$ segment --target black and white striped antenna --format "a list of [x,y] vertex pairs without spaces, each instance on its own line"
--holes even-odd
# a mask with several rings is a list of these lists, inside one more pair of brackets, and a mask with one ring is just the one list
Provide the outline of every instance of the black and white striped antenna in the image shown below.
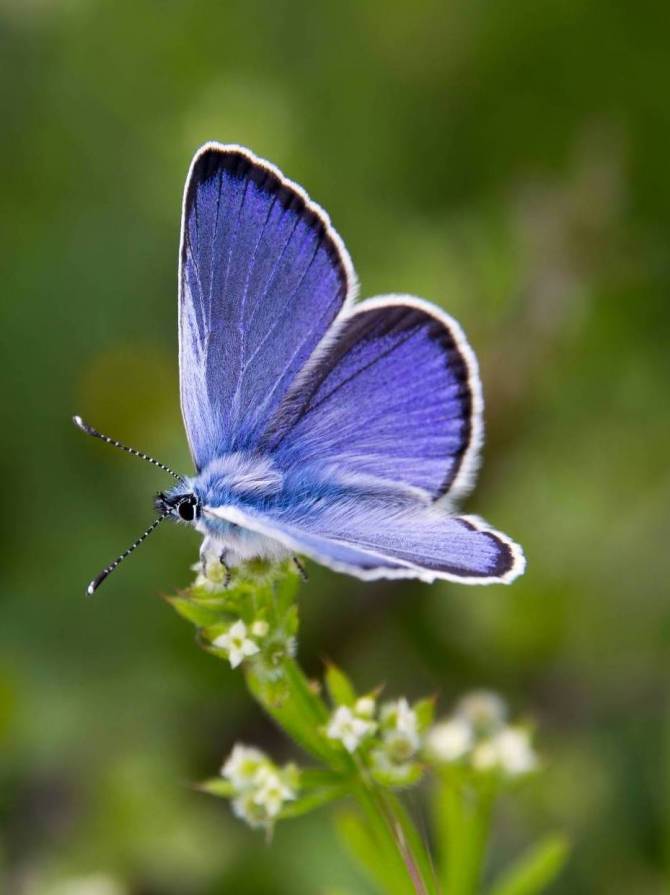
[[[80,416],[74,415],[73,420],[78,428],[85,433],[132,455],[144,460],[166,472],[182,484],[186,483],[184,477],[175,472],[168,466],[152,457],[100,432],[88,424]],[[89,584],[86,590],[87,596],[92,596],[100,585],[170,514],[169,509],[164,512],[145,530],[143,534],[112,562],[103,569]]]
[[130,447],[121,442],[106,435],[98,431],[83,420],[81,416],[75,415],[72,420],[78,428],[85,433],[132,455],[144,460],[166,472],[181,483],[185,482],[184,477],[175,472],[168,466],[143,452]]
[[136,541],[135,541],[113,561],[102,570],[88,585],[86,591],[87,596],[92,596],[100,585],[163,521],[171,512],[167,511],[154,520],[154,521]]

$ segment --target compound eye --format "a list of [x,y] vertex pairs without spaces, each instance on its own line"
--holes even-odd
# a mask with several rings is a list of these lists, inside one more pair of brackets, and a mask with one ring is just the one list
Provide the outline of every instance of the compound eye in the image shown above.
[[178,513],[181,519],[185,521],[193,521],[195,517],[195,506],[191,498],[180,503],[178,507]]

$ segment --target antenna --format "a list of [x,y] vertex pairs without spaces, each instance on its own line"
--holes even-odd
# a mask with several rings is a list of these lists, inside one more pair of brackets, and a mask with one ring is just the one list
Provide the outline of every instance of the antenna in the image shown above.
[[97,589],[108,576],[151,534],[170,513],[170,510],[160,515],[147,529],[143,534],[112,562],[101,571],[89,584],[86,590],[87,596],[92,596]]
[[80,417],[80,416],[75,415],[72,420],[78,428],[85,433],[132,455],[140,458],[163,470],[181,483],[185,482],[184,477],[173,471],[170,467],[163,463],[142,452],[128,446],[121,442],[101,433],[88,424]]

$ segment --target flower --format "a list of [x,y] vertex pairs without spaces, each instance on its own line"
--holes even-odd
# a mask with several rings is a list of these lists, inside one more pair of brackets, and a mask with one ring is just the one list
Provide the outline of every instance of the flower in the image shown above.
[[455,714],[463,719],[470,725],[477,736],[491,734],[500,729],[504,726],[507,718],[507,707],[503,699],[495,693],[487,690],[478,690],[470,693],[461,699],[456,708]]
[[417,783],[422,775],[422,767],[420,763],[412,761],[396,762],[385,746],[373,749],[370,755],[370,768],[374,780],[383,786],[404,787]]
[[203,571],[202,562],[198,562],[190,567],[197,573],[194,585],[195,588],[201,589],[211,594],[218,594],[227,590],[229,577],[224,566],[219,561],[212,561],[206,563],[206,575]]
[[370,719],[374,716],[375,708],[375,700],[369,696],[364,696],[357,699],[354,705],[354,713],[360,717]]
[[252,783],[259,771],[267,760],[265,754],[258,749],[240,744],[236,744],[221,769],[221,775],[227,779],[236,787],[241,788]]
[[260,768],[256,775],[254,782],[256,788],[253,800],[256,805],[263,809],[269,818],[275,818],[280,812],[284,802],[295,799],[296,795],[293,789],[284,782],[276,771],[267,765]]
[[251,627],[251,632],[254,637],[261,639],[265,637],[268,634],[269,628],[268,622],[262,619],[254,621]]
[[388,703],[382,707],[380,716],[383,733],[384,746],[391,760],[397,762],[402,762],[412,757],[421,745],[418,730],[418,722],[416,713],[409,705],[407,699],[401,698],[396,702]]
[[348,752],[353,753],[364,739],[376,731],[376,724],[372,721],[357,717],[348,706],[339,706],[333,713],[327,727],[326,732],[329,739],[338,740],[344,745]]
[[526,775],[538,767],[538,757],[532,745],[529,731],[518,725],[514,726],[506,723],[507,709],[503,700],[494,693],[486,691],[476,691],[462,699],[451,717],[435,725],[426,735],[426,756],[437,763],[457,762],[467,757],[467,765],[473,770],[480,773],[500,772],[504,777],[511,778]]
[[221,773],[232,785],[232,809],[235,815],[242,819],[254,828],[263,827],[270,831],[285,802],[295,799],[299,780],[299,770],[293,765],[287,765],[280,769],[271,761],[267,755],[258,749],[240,744],[236,744],[222,768]]
[[473,752],[472,762],[475,769],[482,771],[499,770],[509,777],[516,777],[525,775],[535,770],[538,765],[538,758],[531,744],[529,732],[525,728],[508,726],[502,730],[490,739],[482,741]]
[[244,821],[252,828],[268,827],[272,823],[263,805],[259,805],[255,801],[253,790],[246,790],[232,800],[231,807],[235,816]]
[[228,655],[228,659],[232,668],[239,666],[244,659],[259,652],[259,648],[256,642],[247,636],[247,627],[241,619],[231,625],[229,629],[214,640],[212,645],[226,651]]
[[472,754],[472,765],[474,769],[481,772],[485,772],[493,770],[497,767],[499,760],[499,754],[495,743],[491,740],[485,740],[477,745]]
[[454,717],[433,726],[426,736],[426,750],[430,758],[438,762],[450,762],[459,760],[471,749],[474,742],[473,728],[463,717]]

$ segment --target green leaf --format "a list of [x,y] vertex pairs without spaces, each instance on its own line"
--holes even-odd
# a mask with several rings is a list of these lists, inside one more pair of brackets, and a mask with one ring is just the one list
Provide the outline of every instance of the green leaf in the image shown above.
[[429,728],[432,724],[434,719],[435,701],[434,697],[428,697],[420,700],[413,704],[413,709],[416,714],[419,731],[422,732]]
[[199,627],[209,627],[226,621],[227,616],[225,602],[217,600],[198,600],[186,597],[179,596],[167,598],[167,602],[176,610],[179,615]]
[[395,794],[386,792],[382,797],[394,821],[400,825],[410,854],[421,876],[425,892],[429,895],[438,895],[438,882],[435,867],[424,836],[420,834],[402,802]]
[[349,783],[351,779],[351,775],[344,775],[340,772],[333,771],[323,768],[317,768],[309,767],[300,769],[300,787],[302,791],[307,791],[329,787]]
[[560,873],[567,859],[569,851],[568,839],[560,834],[554,834],[544,839],[530,849],[523,855],[503,874],[490,891],[490,895],[536,895],[548,887]]
[[353,706],[356,700],[356,694],[352,684],[347,676],[335,664],[329,664],[326,669],[325,678],[327,688],[332,702],[337,705]]
[[197,785],[199,790],[215,796],[225,798],[230,798],[235,795],[235,788],[231,782],[220,777],[208,779]]
[[281,812],[280,818],[293,818],[301,816],[328,803],[344,796],[348,793],[348,788],[347,784],[341,782],[327,787],[316,788],[299,796],[294,800],[286,803]]
[[[338,814],[336,818],[336,830],[343,845],[378,891],[384,895],[416,895],[398,853],[387,847],[374,832],[375,827],[371,822],[363,823],[357,814],[351,811],[345,811]],[[380,824],[385,822],[379,819]]]

